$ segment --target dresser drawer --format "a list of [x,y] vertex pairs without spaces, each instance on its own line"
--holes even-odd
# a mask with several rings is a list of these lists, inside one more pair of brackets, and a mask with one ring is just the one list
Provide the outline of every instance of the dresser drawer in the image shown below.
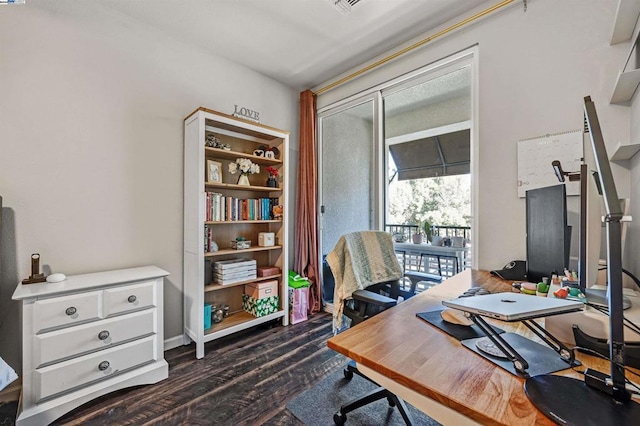
[[114,346],[123,342],[155,333],[156,309],[150,309],[113,318],[40,334],[35,336],[34,347],[34,364],[36,368],[42,365],[86,353]]
[[155,306],[157,298],[155,290],[156,286],[154,281],[147,281],[131,285],[108,289],[104,290],[104,316],[107,317],[129,311],[142,309]]
[[107,349],[46,367],[35,369],[34,380],[36,402],[68,390],[110,378],[118,374],[141,365],[157,360],[158,356],[156,349],[156,335]]
[[34,302],[33,317],[33,332],[38,333],[43,330],[76,324],[100,318],[100,311],[102,291],[94,291],[46,299],[41,299]]

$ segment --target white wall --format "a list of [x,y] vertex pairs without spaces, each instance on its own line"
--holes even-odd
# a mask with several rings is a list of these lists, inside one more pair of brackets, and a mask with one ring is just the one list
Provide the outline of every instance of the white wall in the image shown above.
[[[317,106],[322,107],[432,63],[474,45],[478,45],[479,59],[479,162],[477,175],[479,187],[477,246],[477,267],[490,270],[501,267],[510,260],[525,259],[525,200],[517,197],[517,141],[550,133],[581,129],[583,125],[583,97],[590,95],[595,102],[608,149],[612,150],[618,142],[629,140],[629,107],[608,104],[618,70],[623,66],[628,50],[628,42],[610,47],[609,42],[617,0],[563,0],[529,0],[526,14],[519,2],[473,24],[430,43],[416,51],[346,84],[319,96]],[[630,196],[629,170],[613,164],[620,196]],[[579,197],[570,197],[569,208],[577,212]],[[477,10],[482,10],[496,2],[490,1]]]
[[29,0],[26,5],[0,9],[0,194],[4,197],[0,286],[0,355],[18,369],[20,349],[20,324],[18,304],[10,299],[17,282],[30,274],[30,254],[39,251],[45,271],[75,274],[154,264],[172,273],[165,282],[165,338],[182,335],[183,301],[182,293],[183,119],[200,105],[230,114],[235,103],[259,111],[264,124],[291,131],[292,158],[297,159],[298,94],[281,84],[220,57],[213,57],[112,13],[101,13],[88,20],[74,14],[73,5]]
[[[626,257],[625,262],[627,269],[637,277],[640,278],[640,153],[636,153],[631,159],[626,161],[626,165],[631,169],[630,178],[630,186],[632,194],[631,203],[631,214],[634,220],[629,225],[627,231],[627,246],[625,250]],[[630,143],[635,144],[640,144],[640,97],[637,97],[637,91],[632,100],[631,115],[631,132]]]

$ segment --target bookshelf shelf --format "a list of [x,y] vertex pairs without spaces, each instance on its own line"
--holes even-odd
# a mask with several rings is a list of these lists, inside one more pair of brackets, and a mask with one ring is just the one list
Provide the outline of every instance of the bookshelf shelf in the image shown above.
[[209,257],[224,256],[229,255],[233,255],[252,252],[256,252],[272,250],[278,250],[282,249],[282,246],[271,246],[267,247],[257,246],[253,246],[247,249],[235,249],[229,248],[221,249],[215,252],[208,252],[204,253],[204,256]]
[[[204,357],[204,343],[274,319],[282,318],[283,325],[288,325],[288,292],[285,277],[288,270],[288,216],[280,214],[287,211],[287,160],[288,132],[237,118],[200,107],[185,119],[184,146],[184,325],[185,338],[196,342],[196,358]],[[250,279],[237,283],[222,285],[214,282],[213,266],[215,262],[233,259],[255,260],[256,266],[277,266],[282,273],[273,276]],[[278,312],[257,318],[243,309],[242,300],[244,285],[268,280],[278,280]],[[238,175],[230,173],[228,166],[239,158],[245,158],[260,166],[259,172],[249,176],[251,186],[237,185]],[[228,304],[231,314],[208,329],[204,329],[204,304]],[[264,247],[257,245],[259,232],[273,233],[278,245]],[[238,250],[228,247],[238,236],[253,242],[251,248]],[[279,187],[265,186],[268,178],[267,166],[278,170]],[[207,179],[207,161],[219,164],[214,183]],[[206,141],[217,140],[231,149],[206,147]],[[254,151],[272,152],[276,158],[254,155]],[[215,251],[210,251],[208,247],[220,247]]]
[[225,221],[205,221],[205,225],[226,225],[249,224],[260,224],[277,223],[281,223],[283,220],[241,220],[233,221],[227,220]]
[[232,189],[246,191],[272,192],[282,192],[283,188],[278,188],[262,186],[254,186],[256,185],[246,186],[241,185],[226,183],[206,183],[205,186],[206,188],[217,189]]
[[220,290],[227,288],[248,284],[256,282],[268,281],[276,279],[279,279],[283,276],[280,274],[264,277],[259,277],[255,279],[243,281],[236,283],[223,285],[215,283],[212,283],[205,286],[204,289],[205,292]]
[[[233,160],[240,157],[243,158],[249,158],[251,161],[260,165],[269,166],[269,165],[276,166],[283,164],[282,160],[278,159],[272,159],[261,156],[257,156],[252,154],[217,148],[205,147],[206,155],[209,156],[226,159]],[[216,132],[212,128],[212,132]]]
[[207,342],[226,336],[253,326],[259,325],[278,318],[286,318],[286,314],[284,310],[280,310],[272,314],[262,317],[257,318],[246,312],[240,311],[232,313],[226,318],[222,322],[212,325],[212,327],[206,330],[203,336],[203,340]]

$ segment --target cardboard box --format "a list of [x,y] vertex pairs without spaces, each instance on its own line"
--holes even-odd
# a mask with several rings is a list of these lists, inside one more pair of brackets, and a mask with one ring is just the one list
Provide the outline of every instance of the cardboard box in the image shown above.
[[243,309],[256,317],[260,317],[268,315],[277,312],[279,309],[279,299],[277,295],[272,296],[259,299],[254,299],[254,298],[243,293],[242,297],[243,303]]
[[278,280],[271,280],[269,281],[260,282],[248,284],[244,285],[244,294],[248,295],[255,299],[261,299],[273,296],[278,294]]

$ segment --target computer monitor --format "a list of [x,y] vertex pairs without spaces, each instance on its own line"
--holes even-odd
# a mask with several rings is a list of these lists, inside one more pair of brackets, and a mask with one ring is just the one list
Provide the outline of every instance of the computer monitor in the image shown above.
[[569,267],[569,257],[571,238],[571,227],[567,225],[567,212],[566,189],[564,184],[550,186],[526,191],[526,244],[527,280],[536,283],[541,282],[543,277],[550,277],[554,273],[564,275],[564,269]]

